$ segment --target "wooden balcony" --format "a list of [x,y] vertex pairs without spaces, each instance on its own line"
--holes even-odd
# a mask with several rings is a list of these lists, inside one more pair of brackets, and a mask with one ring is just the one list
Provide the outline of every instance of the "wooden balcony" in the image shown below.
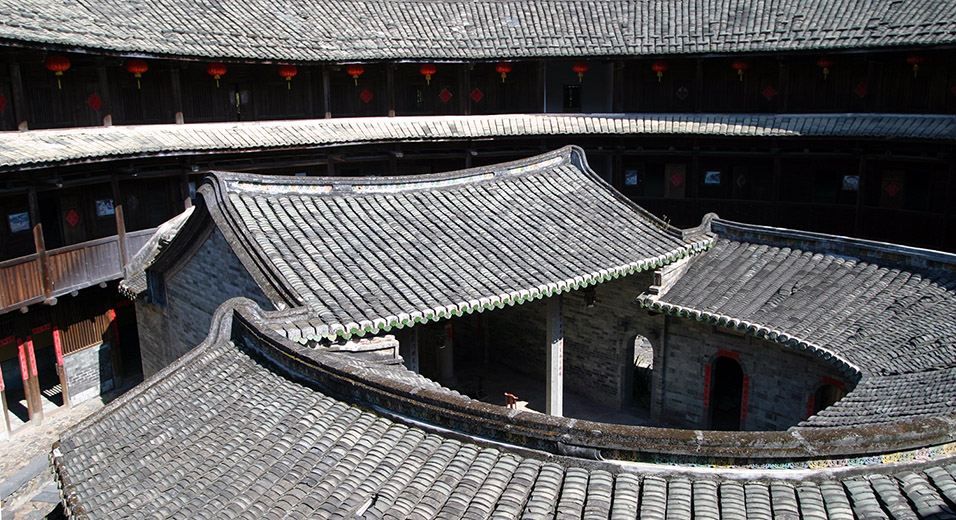
[[[115,235],[46,251],[45,255],[35,253],[30,255],[0,262],[0,314],[30,305],[47,301],[53,303],[53,298],[100,283],[122,278],[124,259],[120,257],[120,237]],[[154,228],[126,233],[126,256],[131,258],[155,231]],[[44,282],[44,272],[48,270],[49,274],[48,287]]]

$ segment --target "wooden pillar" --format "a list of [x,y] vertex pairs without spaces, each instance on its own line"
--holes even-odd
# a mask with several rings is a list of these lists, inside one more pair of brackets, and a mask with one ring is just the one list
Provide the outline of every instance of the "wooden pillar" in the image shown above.
[[28,360],[27,375],[28,377],[24,379],[25,389],[25,393],[32,402],[30,406],[30,421],[36,420],[39,423],[43,421],[43,411],[42,400],[39,387],[37,366],[33,343],[32,335],[27,337],[24,347],[26,359]]
[[537,70],[537,88],[540,95],[541,104],[540,109],[540,113],[547,113],[547,92],[546,69],[546,62],[539,60]]
[[696,61],[695,84],[694,93],[695,101],[694,108],[695,112],[700,113],[703,111],[703,100],[704,76],[703,65],[704,63],[702,58],[698,58]]
[[180,187],[181,195],[183,202],[183,209],[185,210],[190,208],[193,204],[190,196],[189,183],[189,170],[183,169],[180,175]]
[[786,113],[789,109],[789,65],[781,56],[778,60],[779,67],[778,76],[778,96],[777,113]]
[[388,117],[395,117],[396,113],[395,78],[395,71],[396,65],[392,63],[385,63],[386,75],[386,84],[385,89],[387,112]]
[[866,156],[861,154],[859,161],[859,166],[858,173],[859,179],[857,193],[857,198],[854,219],[854,235],[857,237],[863,237],[863,231],[862,226],[864,203],[865,184],[866,172]]
[[5,393],[5,389],[2,377],[0,377],[0,406],[2,408],[4,428],[8,438],[12,432],[12,430],[9,418],[9,412]]
[[454,372],[454,319],[448,319],[444,328],[444,341],[438,352],[439,378],[439,382],[444,386],[449,387],[454,385],[457,381]]
[[312,78],[312,71],[310,67],[303,72],[306,94],[306,108],[309,119],[315,118],[314,99],[314,92]]
[[24,344],[23,340],[18,338],[17,341],[19,363],[23,385],[24,396],[27,403],[28,413],[28,421],[32,421],[34,418],[36,404],[34,404],[33,395],[31,388],[31,381],[27,357],[26,345]]
[[128,258],[127,253],[126,234],[124,213],[118,177],[114,174],[111,178],[112,193],[114,204],[114,209],[117,233],[119,244],[121,266],[124,266]]
[[97,64],[97,68],[99,87],[102,103],[101,109],[103,110],[104,114],[102,121],[103,126],[108,127],[112,126],[112,108],[108,77],[105,65],[103,63],[101,58]]
[[119,338],[119,330],[117,317],[117,313],[115,309],[110,309],[109,313],[112,323],[111,327],[112,331],[112,337],[110,346],[110,350],[113,372],[113,381],[114,389],[121,387],[123,383],[123,369]]
[[171,65],[170,70],[170,74],[172,101],[174,114],[174,119],[176,124],[183,124],[184,120],[180,74],[179,70],[175,65]]
[[37,198],[35,188],[31,187],[28,192],[28,199],[29,213],[35,246],[35,250],[39,258],[39,267],[45,298],[49,301],[52,297],[52,276],[41,223],[39,214]]
[[[945,200],[951,201],[956,200],[956,148],[950,147],[948,151],[949,163],[948,173],[945,186],[946,194]],[[944,209],[943,216],[939,230],[937,248],[940,250],[947,250],[948,245],[946,240],[949,227],[949,222],[953,215],[953,204],[946,204]]]
[[563,353],[564,347],[562,304],[562,295],[555,295],[548,299],[547,318],[546,326],[547,330],[546,381],[546,414],[556,416],[563,416]]
[[470,74],[473,64],[469,63],[463,63],[459,69],[459,83],[460,87],[459,104],[459,113],[467,115],[471,114],[470,105]]
[[56,369],[60,380],[64,406],[68,408],[70,407],[70,398],[67,383],[67,376],[64,361],[62,345],[62,341],[59,328],[55,325],[52,326],[52,332],[56,361]]
[[772,221],[774,225],[780,225],[780,214],[779,203],[781,195],[782,177],[782,162],[779,151],[775,151],[773,154],[773,162],[771,194],[772,200],[773,214]]
[[409,370],[415,373],[419,373],[420,369],[419,358],[419,327],[417,326],[411,328],[409,335],[409,344],[407,365]]
[[878,84],[879,79],[882,71],[882,64],[878,63],[870,54],[865,57],[867,65],[867,75],[866,80],[867,92],[864,98],[864,112],[880,112],[880,97],[882,94],[882,90]]
[[323,105],[325,113],[324,117],[327,119],[332,117],[331,106],[330,77],[328,67],[324,66],[322,68]]
[[18,130],[23,131],[28,130],[28,118],[20,68],[18,63],[12,62],[9,66],[11,85],[12,102],[13,106],[14,114],[17,124]]
[[612,110],[616,113],[622,113],[624,104],[624,74],[625,64],[623,60],[615,60],[613,67],[613,80],[612,103]]

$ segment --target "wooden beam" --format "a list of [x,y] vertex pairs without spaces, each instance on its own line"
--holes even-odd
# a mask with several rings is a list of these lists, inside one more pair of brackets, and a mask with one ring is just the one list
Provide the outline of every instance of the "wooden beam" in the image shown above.
[[114,204],[115,219],[118,238],[121,266],[125,266],[127,259],[127,241],[125,225],[125,221],[118,176],[114,174],[111,178],[111,185]]
[[102,104],[101,109],[103,110],[104,114],[102,121],[103,126],[108,127],[112,126],[112,107],[108,76],[105,65],[100,58],[97,64],[97,69],[99,88],[101,95]]
[[192,201],[190,196],[189,183],[189,172],[187,169],[183,169],[180,175],[180,184],[181,198],[182,196],[184,210],[192,207]]
[[391,63],[386,63],[385,67],[386,69],[386,97],[387,113],[388,117],[395,117],[396,113],[395,88],[395,64]]
[[18,131],[28,131],[28,118],[20,68],[18,63],[12,62],[9,66],[12,95],[12,100],[15,118],[17,122]]
[[170,77],[173,109],[174,113],[174,120],[176,124],[183,124],[184,120],[181,85],[179,69],[176,67],[175,62],[170,67]]
[[45,299],[52,299],[52,281],[51,270],[48,255],[45,247],[45,243],[42,226],[40,219],[36,192],[35,188],[31,186],[28,192],[28,200],[30,221],[31,221],[36,252],[39,258],[39,266]]

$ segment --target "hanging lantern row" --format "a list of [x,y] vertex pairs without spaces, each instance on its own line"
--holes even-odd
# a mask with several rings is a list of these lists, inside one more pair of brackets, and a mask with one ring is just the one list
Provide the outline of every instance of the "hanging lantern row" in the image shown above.
[[818,59],[816,63],[818,67],[822,69],[824,79],[826,80],[831,69],[835,63],[832,59],[825,57]]
[[508,73],[512,72],[512,66],[510,63],[502,62],[496,65],[496,70],[501,76],[502,83],[504,83]]
[[588,63],[585,61],[577,61],[572,65],[572,70],[577,73],[579,79],[579,83],[583,81],[583,77],[584,73],[588,71],[589,67]]
[[742,82],[744,73],[749,67],[749,62],[743,59],[737,59],[732,64],[732,68],[737,71],[738,76],[740,81]]
[[58,85],[58,89],[62,89],[61,78],[64,72],[70,68],[70,60],[64,56],[60,55],[50,55],[45,61],[45,67],[50,71],[54,73],[57,78]]
[[926,61],[926,57],[916,54],[910,54],[906,59],[907,63],[911,65],[913,70],[914,78],[916,78],[920,69],[920,65]]
[[420,74],[425,76],[427,84],[430,85],[430,81],[432,76],[436,73],[437,69],[434,64],[422,64],[419,69]]
[[661,82],[664,72],[668,70],[668,62],[661,60],[655,61],[652,65],[651,69],[657,73],[658,82]]
[[148,65],[145,60],[137,58],[127,59],[124,65],[125,69],[129,72],[133,74],[137,81],[137,89],[141,89],[141,82],[142,74],[148,71]]

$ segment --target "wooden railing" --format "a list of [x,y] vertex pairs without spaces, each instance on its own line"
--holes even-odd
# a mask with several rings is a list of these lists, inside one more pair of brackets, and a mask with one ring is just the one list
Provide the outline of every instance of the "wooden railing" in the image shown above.
[[[122,277],[124,259],[120,257],[119,236],[111,236],[47,251],[45,258],[36,253],[22,257],[0,262],[0,313],[37,303],[97,284]],[[132,257],[155,232],[154,228],[126,233],[126,258]],[[48,297],[43,274],[45,266],[49,268],[50,276]]]

